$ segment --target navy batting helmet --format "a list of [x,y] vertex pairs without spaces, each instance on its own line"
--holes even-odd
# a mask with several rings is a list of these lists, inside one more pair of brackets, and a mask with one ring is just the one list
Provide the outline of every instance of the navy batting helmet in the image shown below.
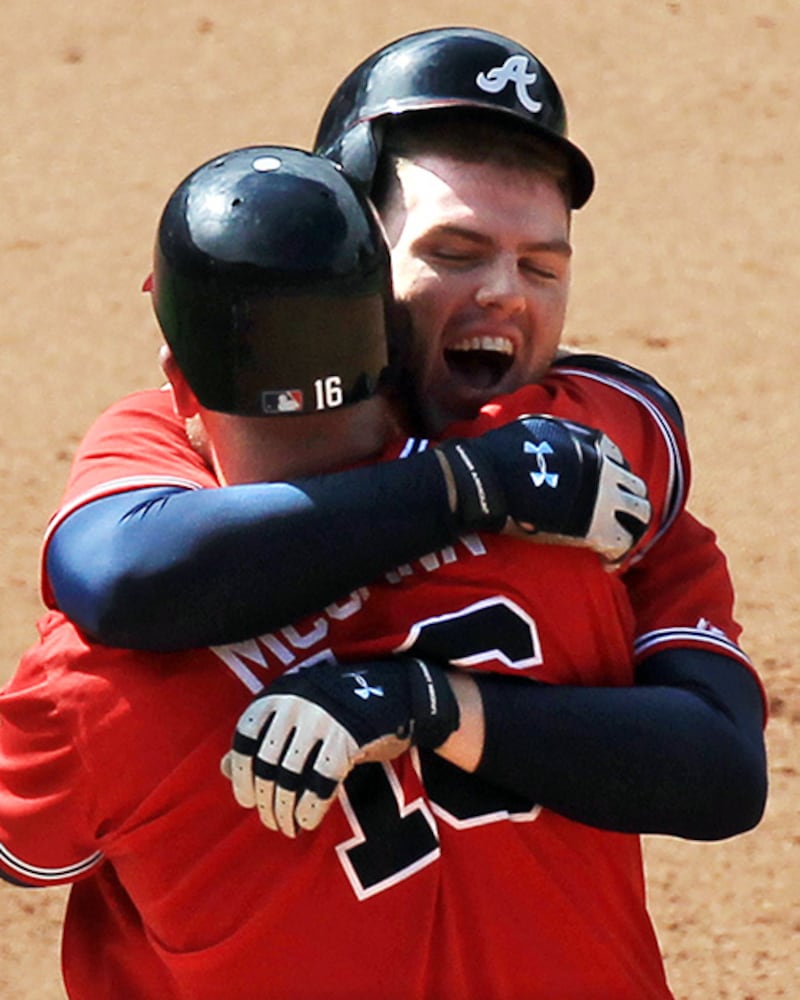
[[451,27],[423,31],[402,37],[375,52],[350,73],[336,91],[323,114],[314,145],[316,151],[340,163],[353,180],[369,189],[373,180],[381,147],[383,123],[391,116],[437,109],[471,108],[500,113],[530,129],[548,143],[563,151],[568,163],[573,208],[580,208],[588,199],[594,187],[594,171],[586,155],[567,138],[566,108],[555,81],[544,65],[528,49],[508,38],[482,29]]
[[389,254],[380,222],[367,198],[353,188],[337,164],[304,151],[279,146],[256,146],[231,151],[200,166],[177,187],[163,211],[157,233],[151,289],[155,311],[164,336],[198,401],[208,409],[251,416],[314,412],[356,402],[371,395],[387,362],[385,315],[391,299]]

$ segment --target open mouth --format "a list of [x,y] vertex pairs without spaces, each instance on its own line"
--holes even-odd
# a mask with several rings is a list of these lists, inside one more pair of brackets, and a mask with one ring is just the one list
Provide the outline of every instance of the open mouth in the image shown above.
[[476,390],[484,390],[491,389],[498,385],[514,363],[514,346],[507,337],[474,337],[455,343],[444,351],[444,357],[450,371],[463,383]]

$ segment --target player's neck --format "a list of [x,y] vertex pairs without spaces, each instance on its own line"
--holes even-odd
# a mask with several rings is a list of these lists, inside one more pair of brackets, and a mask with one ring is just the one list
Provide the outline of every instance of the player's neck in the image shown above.
[[392,403],[377,395],[371,399],[330,413],[269,418],[222,420],[209,426],[212,463],[221,482],[227,484],[286,480],[322,474],[377,458],[389,442],[401,433]]

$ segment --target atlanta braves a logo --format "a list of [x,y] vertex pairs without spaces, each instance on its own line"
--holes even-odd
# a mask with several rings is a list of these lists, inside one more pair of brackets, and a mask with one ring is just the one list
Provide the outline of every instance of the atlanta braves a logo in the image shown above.
[[540,112],[543,106],[541,102],[534,100],[530,95],[527,88],[536,81],[538,75],[534,72],[527,72],[528,60],[524,55],[516,55],[508,57],[501,67],[493,67],[487,73],[481,72],[476,78],[476,85],[485,92],[495,94],[501,92],[509,83],[513,83],[516,89],[516,96],[520,103],[529,111],[535,114]]
[[535,487],[540,487],[545,484],[551,488],[557,488],[559,480],[559,474],[551,472],[547,469],[546,458],[547,455],[553,454],[553,449],[545,440],[542,444],[536,445],[531,442],[524,442],[524,452],[528,454],[535,454],[538,471],[530,473],[530,477]]

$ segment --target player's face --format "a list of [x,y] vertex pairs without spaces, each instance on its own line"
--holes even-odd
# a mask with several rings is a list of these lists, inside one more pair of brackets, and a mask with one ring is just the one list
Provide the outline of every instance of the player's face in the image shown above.
[[429,432],[435,433],[452,420],[472,417],[487,400],[542,378],[556,353],[564,324],[570,273],[569,213],[556,182],[540,175],[499,166],[465,164],[436,154],[399,164],[399,184],[382,212],[391,247],[394,291],[413,328],[411,364]]

